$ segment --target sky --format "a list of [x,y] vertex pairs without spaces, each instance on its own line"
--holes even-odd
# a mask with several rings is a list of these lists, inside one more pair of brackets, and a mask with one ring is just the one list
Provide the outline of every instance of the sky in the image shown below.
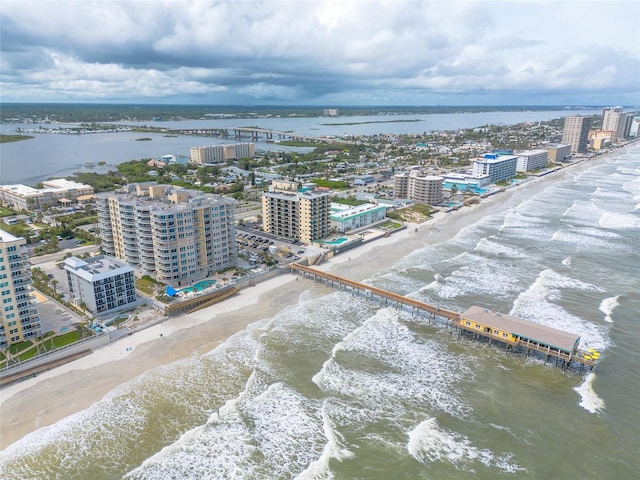
[[0,101],[5,102],[126,103],[166,104],[375,106],[488,105],[640,105],[640,1],[539,0],[469,1],[365,0],[234,0],[226,2],[214,0],[100,0],[1,0],[0,5]]

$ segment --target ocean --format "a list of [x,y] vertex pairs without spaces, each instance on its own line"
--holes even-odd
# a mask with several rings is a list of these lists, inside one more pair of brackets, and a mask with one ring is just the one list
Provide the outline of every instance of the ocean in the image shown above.
[[7,479],[411,479],[494,479],[498,477],[542,479],[632,479],[640,469],[638,422],[640,416],[640,145],[617,152],[604,162],[535,190],[519,189],[510,196],[503,212],[466,225],[453,238],[437,243],[428,243],[367,279],[367,283],[460,312],[476,304],[581,335],[581,346],[602,352],[594,372],[563,371],[537,358],[506,354],[504,349],[462,338],[423,317],[318,284],[303,293],[297,303],[239,333],[206,354],[191,357],[151,370],[114,390],[87,409],[33,432],[0,453],[0,478]]

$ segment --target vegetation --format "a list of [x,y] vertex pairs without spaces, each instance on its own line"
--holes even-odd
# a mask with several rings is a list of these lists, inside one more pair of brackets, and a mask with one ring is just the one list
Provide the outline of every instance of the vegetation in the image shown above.
[[349,196],[345,198],[343,197],[336,196],[331,199],[332,203],[337,203],[352,206],[356,206],[368,203],[366,200],[359,200],[354,196]]
[[157,290],[161,289],[161,287],[164,287],[164,284],[160,282],[148,275],[144,275],[142,278],[136,279],[135,283],[137,289],[150,296],[155,295]]
[[14,135],[0,134],[0,143],[5,143],[19,141],[26,140],[34,138],[33,136],[25,135]]
[[430,206],[417,203],[414,205],[402,208],[392,212],[387,211],[387,217],[396,220],[405,222],[420,223],[429,218],[433,210]]

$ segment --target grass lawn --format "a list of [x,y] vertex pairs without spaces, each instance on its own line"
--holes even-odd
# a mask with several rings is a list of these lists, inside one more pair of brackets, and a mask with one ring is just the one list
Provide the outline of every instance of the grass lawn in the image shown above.
[[152,278],[147,275],[143,277],[135,280],[136,288],[148,295],[154,295],[156,287],[164,285],[162,283],[158,282]]

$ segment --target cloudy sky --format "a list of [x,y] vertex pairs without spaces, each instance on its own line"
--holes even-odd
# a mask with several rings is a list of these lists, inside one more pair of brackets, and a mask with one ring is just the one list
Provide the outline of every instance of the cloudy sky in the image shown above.
[[295,0],[231,0],[137,0],[121,1],[99,0],[3,0],[0,9],[0,94],[3,102],[111,102],[282,105],[628,105],[640,105],[640,1],[539,1]]

